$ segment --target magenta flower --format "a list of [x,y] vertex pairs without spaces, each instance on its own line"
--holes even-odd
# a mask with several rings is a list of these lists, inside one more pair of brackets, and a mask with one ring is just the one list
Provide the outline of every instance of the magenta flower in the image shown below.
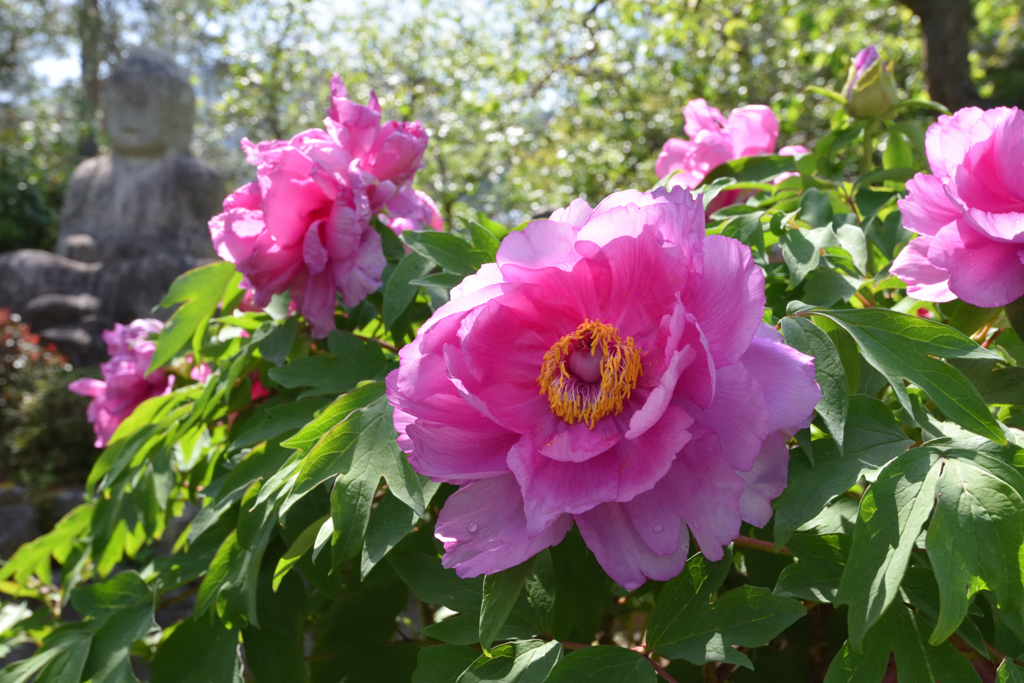
[[[656,161],[655,169],[659,178],[664,178],[674,172],[678,172],[671,183],[695,190],[714,168],[730,160],[750,156],[774,153],[779,130],[777,119],[769,107],[762,105],[749,105],[732,110],[727,120],[717,108],[709,106],[704,99],[694,99],[684,106],[684,130],[690,140],[673,138],[666,142]],[[708,214],[743,199],[743,190],[729,190],[718,195],[708,207]],[[808,151],[800,146],[789,146],[780,150],[780,154],[791,156]]]
[[897,257],[890,271],[906,282],[908,294],[922,300],[942,302],[958,298],[979,307],[999,307],[1024,296],[1024,175],[1021,171],[1024,154],[1024,112],[1014,107],[985,110],[965,107],[951,116],[941,116],[927,131],[926,150],[933,175],[917,174],[907,184],[909,194],[898,202],[905,227],[919,234]]
[[729,237],[705,236],[702,205],[683,188],[645,193],[627,191],[611,195],[594,210],[583,199],[505,238],[496,260],[452,290],[451,301],[436,312],[400,354],[400,367],[386,378],[400,445],[419,474],[460,485],[442,509],[434,531],[445,547],[443,563],[465,577],[504,570],[559,542],[574,522],[608,574],[629,590],[649,579],[669,580],[684,567],[691,530],[706,556],[716,560],[739,531],[742,519],[763,526],[772,514],[770,503],[787,485],[788,436],[807,422],[820,396],[811,359],[784,345],[778,332],[763,323],[764,278],[746,246]]
[[120,423],[129,416],[138,405],[149,398],[169,393],[173,387],[174,377],[159,369],[146,374],[156,348],[156,343],[148,338],[152,335],[159,333],[163,326],[161,321],[153,319],[138,319],[127,325],[115,324],[113,329],[104,331],[103,336],[111,359],[100,365],[103,381],[85,377],[70,383],[68,387],[72,392],[93,398],[87,410],[88,421],[93,424],[96,439],[94,445],[98,448],[104,448]]
[[210,220],[210,233],[219,256],[236,265],[245,278],[243,285],[253,290],[253,304],[266,307],[273,295],[289,291],[300,313],[310,322],[314,337],[324,337],[335,327],[334,314],[338,293],[344,306],[352,307],[381,286],[381,275],[386,264],[378,235],[369,222],[378,213],[389,221],[408,218],[406,229],[417,229],[429,222],[429,206],[409,185],[421,164],[428,137],[420,123],[392,122],[381,125],[381,108],[372,94],[368,106],[349,101],[343,81],[335,74],[331,84],[331,102],[324,130],[306,130],[287,141],[275,140],[255,144],[246,139],[242,143],[249,162],[257,168],[257,181],[241,187],[224,201],[224,212]]

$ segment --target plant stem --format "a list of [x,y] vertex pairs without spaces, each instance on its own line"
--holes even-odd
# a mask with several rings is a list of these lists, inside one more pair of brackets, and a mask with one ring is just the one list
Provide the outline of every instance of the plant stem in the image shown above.
[[784,546],[776,551],[773,543],[740,535],[733,540],[734,545],[741,547],[750,548],[781,555],[793,557],[793,553]]

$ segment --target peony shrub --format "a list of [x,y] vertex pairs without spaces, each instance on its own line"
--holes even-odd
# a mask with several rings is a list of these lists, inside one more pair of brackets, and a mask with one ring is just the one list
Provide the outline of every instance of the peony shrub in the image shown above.
[[[0,683],[131,681],[146,670],[154,681],[358,682],[864,681],[1015,681],[1024,675],[1024,531],[1022,308],[1018,289],[1019,111],[961,111],[934,121],[926,103],[856,119],[836,109],[832,133],[798,156],[774,155],[777,131],[770,109],[755,104],[724,115],[703,101],[687,105],[686,140],[668,146],[685,160],[668,184],[575,201],[545,218],[510,228],[481,215],[445,227],[431,199],[413,186],[428,138],[416,123],[384,122],[377,101],[355,104],[335,78],[324,127],[285,140],[246,144],[257,180],[232,193],[210,231],[223,260],[184,274],[164,298],[168,322],[139,321],[112,331],[104,379],[75,387],[93,396],[92,418],[104,446],[89,477],[87,500],[0,565],[0,643],[38,642],[36,655],[0,670]],[[888,73],[870,54],[850,61],[857,84]]]

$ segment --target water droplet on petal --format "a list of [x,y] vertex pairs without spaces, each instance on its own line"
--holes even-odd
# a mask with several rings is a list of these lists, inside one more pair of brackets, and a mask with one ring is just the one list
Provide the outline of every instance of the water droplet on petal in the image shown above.
[[470,533],[474,533],[479,529],[478,524],[474,523],[470,523],[467,528]]
[[653,527],[653,531],[656,533],[660,533],[663,531],[664,527],[661,523],[657,524]]

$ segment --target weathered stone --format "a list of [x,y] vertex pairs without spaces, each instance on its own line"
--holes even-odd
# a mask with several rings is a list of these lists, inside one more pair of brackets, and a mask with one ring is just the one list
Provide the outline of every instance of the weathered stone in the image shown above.
[[76,320],[80,321],[100,314],[101,302],[99,298],[91,294],[86,293],[78,294],[68,294],[50,293],[36,296],[27,303],[24,308],[23,319],[34,330],[41,330],[60,325],[69,320]]
[[[57,254],[36,250],[23,250],[0,255],[0,306],[23,314],[42,335],[81,362],[95,362],[103,358],[100,331],[114,323],[150,316],[176,276],[215,258],[207,226],[208,219],[218,212],[225,193],[224,179],[188,151],[195,114],[195,99],[188,79],[171,57],[149,49],[138,49],[115,67],[104,87],[104,110],[111,152],[82,162],[73,173],[63,207]],[[87,295],[94,298],[66,298]]]
[[37,516],[34,508],[28,501],[28,493],[24,488],[17,486],[0,486],[0,559],[9,559],[21,545],[35,538],[38,534]]

